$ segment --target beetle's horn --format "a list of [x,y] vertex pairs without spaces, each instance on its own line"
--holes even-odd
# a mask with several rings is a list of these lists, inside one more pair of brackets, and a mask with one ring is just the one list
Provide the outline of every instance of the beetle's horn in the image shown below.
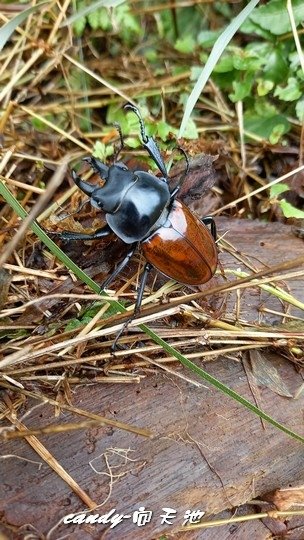
[[86,157],[82,160],[89,164],[92,169],[97,173],[99,174],[102,179],[106,179],[108,174],[109,167],[107,166],[98,159],[93,156],[88,156],[90,157]]
[[93,192],[96,188],[96,186],[90,184],[81,179],[81,177],[77,175],[75,171],[73,169],[72,172],[72,176],[73,180],[75,183],[86,195],[91,196]]

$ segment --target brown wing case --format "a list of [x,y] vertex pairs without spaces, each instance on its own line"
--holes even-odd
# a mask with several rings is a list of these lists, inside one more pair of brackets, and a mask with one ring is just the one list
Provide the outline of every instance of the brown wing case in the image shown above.
[[185,205],[178,201],[174,201],[173,205],[166,223],[147,239],[141,245],[144,255],[151,264],[165,275],[179,282],[191,285],[195,285],[204,283],[211,279],[216,269],[217,265],[218,256],[215,242],[208,228],[195,216],[191,212]]

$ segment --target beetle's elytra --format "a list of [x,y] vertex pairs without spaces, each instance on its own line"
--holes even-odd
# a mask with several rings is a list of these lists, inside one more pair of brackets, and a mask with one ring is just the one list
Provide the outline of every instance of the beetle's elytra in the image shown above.
[[[170,191],[166,167],[154,138],[147,136],[143,120],[138,109],[129,104],[125,107],[131,109],[139,119],[142,144],[161,171],[163,177],[158,177],[143,171],[131,171],[124,163],[117,161],[109,167],[94,157],[84,158],[104,182],[102,187],[98,187],[82,180],[73,170],[72,175],[76,185],[91,198],[91,204],[105,212],[106,225],[91,234],[84,234],[65,231],[58,235],[65,240],[92,240],[101,238],[113,233],[130,246],[127,254],[102,284],[100,289],[105,289],[128,263],[139,245],[147,261],[145,265],[133,315],[124,326],[122,331],[139,311],[148,274],[153,266],[168,277],[185,284],[196,285],[204,283],[211,279],[217,267],[216,229],[213,219],[209,217],[200,220],[183,204],[175,199],[189,169],[189,163],[186,154],[182,151],[186,159],[187,167],[176,187]],[[118,126],[121,144],[117,157],[123,146],[123,141],[120,127]],[[121,331],[114,342],[115,346]],[[211,233],[207,226],[211,226]]]
[[190,285],[196,285],[204,283],[210,280],[216,270],[217,262],[217,250],[214,240],[206,226],[184,205],[179,201],[174,200],[166,221],[163,225],[145,240],[143,240],[141,247],[145,257],[151,264],[165,275],[178,281]]

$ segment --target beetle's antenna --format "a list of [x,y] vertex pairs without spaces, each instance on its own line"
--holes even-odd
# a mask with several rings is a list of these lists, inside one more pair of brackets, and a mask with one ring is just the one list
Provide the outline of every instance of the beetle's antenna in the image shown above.
[[186,161],[186,166],[185,170],[182,175],[177,186],[173,189],[170,196],[170,200],[174,199],[180,189],[188,174],[189,173],[190,165],[188,154],[186,152],[182,147],[178,146],[177,145],[177,150],[183,155]]
[[150,136],[147,136],[144,122],[138,108],[133,105],[128,103],[124,107],[125,109],[129,109],[133,111],[139,119],[140,127],[140,131],[142,142],[142,144],[149,154],[158,167],[162,174],[164,178],[168,179],[168,175],[166,167],[162,157],[158,146],[154,138]]
[[86,204],[87,204],[92,200],[89,198],[84,201],[78,206],[76,210],[70,213],[69,213],[67,217],[70,217],[80,212]]
[[189,157],[185,150],[182,147],[178,146],[177,145],[177,150],[184,156],[186,163],[186,168],[183,174],[182,178],[180,182],[180,184],[182,184],[189,172],[190,166]]
[[117,160],[119,155],[123,149],[124,147],[124,143],[122,131],[121,126],[119,123],[115,122],[113,124],[116,129],[117,129],[119,136],[120,141],[120,145],[116,151],[114,155],[114,164]]

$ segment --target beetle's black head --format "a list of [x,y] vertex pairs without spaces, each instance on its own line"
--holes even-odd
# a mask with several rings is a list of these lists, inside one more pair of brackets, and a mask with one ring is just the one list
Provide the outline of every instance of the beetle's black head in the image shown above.
[[117,162],[108,168],[108,173],[106,178],[104,178],[105,182],[103,187],[95,189],[91,195],[91,204],[107,213],[113,214],[118,210],[125,194],[132,185],[136,179],[136,177],[133,172],[128,169],[125,164],[121,162]]
[[76,184],[83,192],[91,197],[91,205],[100,209],[107,213],[113,214],[118,210],[125,194],[137,178],[137,177],[123,162],[115,162],[110,168],[94,157],[90,157],[85,159],[99,175],[104,183],[102,187],[97,187],[83,180],[73,171],[72,172],[73,179]]

